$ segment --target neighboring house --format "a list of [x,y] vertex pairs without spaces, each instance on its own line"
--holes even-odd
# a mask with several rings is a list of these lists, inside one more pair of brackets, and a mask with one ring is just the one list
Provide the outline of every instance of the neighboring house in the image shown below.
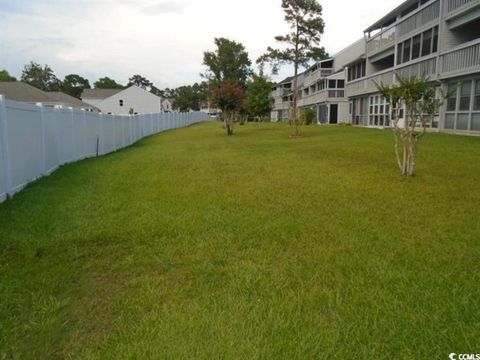
[[[324,61],[307,70],[304,74],[299,75],[299,89],[302,93],[299,103],[299,107],[316,107],[318,122],[326,123],[347,122],[357,125],[376,127],[391,127],[392,123],[389,118],[388,103],[379,93],[375,83],[393,84],[397,83],[397,74],[404,77],[421,76],[426,75],[437,85],[439,97],[441,93],[449,94],[435,119],[428,126],[437,131],[471,133],[480,133],[480,0],[407,0],[364,31],[364,38],[332,57],[333,65],[331,74],[319,74],[318,68],[328,67]],[[288,78],[277,85],[272,95],[276,99],[272,119],[284,119],[289,117],[283,112],[291,106],[291,90],[292,78]],[[348,100],[349,108],[346,117],[344,109]]]
[[164,112],[172,112],[173,110],[173,99],[169,98],[162,98],[161,103],[161,111]]
[[81,95],[81,99],[85,102],[94,106],[95,106],[104,100],[122,91],[124,89],[84,89]]
[[85,102],[97,107],[104,113],[109,113],[122,115],[152,113],[158,113],[162,111],[162,99],[148,91],[134,85],[124,89],[85,89],[82,95],[82,100]]
[[80,108],[90,111],[98,111],[98,109],[71,96],[60,92],[45,92],[30,85],[22,82],[0,82],[0,94],[5,96],[6,99],[15,101],[31,103],[35,104],[40,103],[45,106],[56,106]]
[[200,111],[214,117],[218,116],[221,112],[221,110],[213,106],[211,102],[209,101],[208,101],[200,104]]

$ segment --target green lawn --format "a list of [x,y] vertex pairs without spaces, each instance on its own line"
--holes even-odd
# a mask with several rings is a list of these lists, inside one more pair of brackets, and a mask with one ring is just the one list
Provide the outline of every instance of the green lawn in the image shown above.
[[236,127],[234,137],[226,137],[219,123],[209,123],[169,132],[145,139],[132,147],[105,157],[71,164],[32,185],[0,207],[0,359],[447,359],[450,353],[480,353],[480,138],[430,134],[421,142],[417,178],[402,181],[394,162],[391,132],[338,126],[304,128],[304,139],[288,140],[290,130],[286,125],[267,124]]

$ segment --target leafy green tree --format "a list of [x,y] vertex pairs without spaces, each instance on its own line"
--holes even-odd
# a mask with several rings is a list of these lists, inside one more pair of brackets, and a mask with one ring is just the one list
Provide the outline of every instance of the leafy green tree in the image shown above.
[[262,74],[258,75],[254,75],[247,85],[246,95],[247,109],[249,115],[256,118],[260,118],[264,117],[269,116],[273,106],[273,99],[271,96],[272,88],[273,84],[264,76]]
[[153,85],[153,83],[151,82],[146,78],[142,76],[137,74],[138,75],[133,75],[129,80],[127,87],[129,87],[133,85],[137,86],[145,90],[150,90]]
[[94,83],[94,88],[99,89],[122,89],[125,87],[120,84],[119,84],[114,80],[108,77],[104,77],[102,78],[101,78]]
[[52,69],[48,65],[44,65],[43,67],[39,64],[32,61],[24,67],[21,77],[21,81],[31,85],[41,90],[46,91],[60,91],[61,89],[62,83],[55,75]]
[[[428,77],[420,77],[404,78],[397,75],[398,85],[387,86],[382,84],[377,84],[377,87],[380,92],[389,102],[390,118],[393,124],[394,130],[395,145],[394,145],[397,162],[402,176],[407,177],[415,176],[418,145],[425,134],[428,125],[438,111],[441,102],[436,97],[436,92],[435,85],[429,81]],[[400,117],[403,112],[403,118]]]
[[75,74],[70,74],[65,77],[63,82],[61,90],[65,93],[80,99],[82,93],[84,89],[90,89],[91,87],[89,81],[79,75]]
[[300,115],[300,121],[302,125],[310,125],[314,122],[316,115],[316,111],[312,108],[304,108],[306,109],[302,109]]
[[0,81],[9,82],[13,82],[18,80],[15,77],[11,76],[7,70],[0,70]]
[[204,52],[203,64],[209,68],[202,76],[215,85],[216,84],[227,81],[239,84],[244,87],[249,77],[253,73],[250,67],[252,64],[243,44],[224,38],[215,38],[214,42],[217,48],[214,52]]
[[295,126],[295,136],[299,136],[299,131],[297,115],[298,81],[298,73],[300,67],[307,67],[312,60],[316,61],[324,59],[328,56],[324,48],[319,47],[321,36],[324,31],[324,22],[322,18],[322,6],[315,0],[282,0],[282,6],[285,16],[285,21],[289,26],[291,31],[284,35],[276,36],[275,40],[286,47],[282,49],[267,48],[267,52],[258,59],[257,63],[261,64],[268,63],[272,65],[274,73],[278,72],[279,66],[286,64],[293,64],[294,68],[293,91],[293,122]]
[[224,124],[227,135],[232,135],[233,133],[234,114],[241,110],[244,104],[244,90],[240,85],[232,81],[225,81],[214,86],[212,93],[212,100],[215,105],[222,110],[224,120]]
[[201,84],[196,83],[192,86],[182,86],[178,88],[174,91],[174,95],[173,108],[181,111],[186,112],[192,110],[196,111],[200,110],[201,103],[207,100],[208,84],[204,82],[200,83]]

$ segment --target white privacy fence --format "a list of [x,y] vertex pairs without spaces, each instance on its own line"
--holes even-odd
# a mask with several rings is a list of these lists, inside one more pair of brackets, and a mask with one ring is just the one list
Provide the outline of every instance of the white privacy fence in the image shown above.
[[143,137],[171,129],[179,128],[210,119],[208,115],[200,112],[182,113],[168,113],[146,114],[129,116],[102,114],[75,109],[45,107],[23,103],[4,100],[0,95],[0,202],[22,189],[26,184],[52,172],[64,164],[95,156],[103,155],[131,145]]

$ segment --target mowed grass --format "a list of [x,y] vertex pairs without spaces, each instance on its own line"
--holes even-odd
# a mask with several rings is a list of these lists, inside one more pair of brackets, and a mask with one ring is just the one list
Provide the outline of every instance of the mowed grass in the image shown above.
[[152,136],[125,150],[103,157],[72,164],[33,184],[0,207],[0,359],[447,359],[450,353],[479,353],[480,341],[480,138],[428,134],[420,146],[417,178],[402,181],[394,162],[391,132],[338,126],[304,128],[304,139],[288,140],[290,129],[282,124],[251,124],[236,128],[234,137],[226,137],[219,123],[210,123]]

